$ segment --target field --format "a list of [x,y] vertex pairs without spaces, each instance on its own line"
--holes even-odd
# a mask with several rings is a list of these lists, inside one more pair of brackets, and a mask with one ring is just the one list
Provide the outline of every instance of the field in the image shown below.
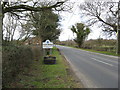
[[116,43],[117,41],[113,39],[108,40],[106,39],[98,39],[92,40],[93,39],[85,41],[84,42],[81,47],[82,48],[79,48],[75,42],[71,40],[65,41],[58,41],[56,44],[67,46],[68,46],[85,50],[95,52],[109,55],[118,56],[116,53],[116,49],[117,51],[116,47]]

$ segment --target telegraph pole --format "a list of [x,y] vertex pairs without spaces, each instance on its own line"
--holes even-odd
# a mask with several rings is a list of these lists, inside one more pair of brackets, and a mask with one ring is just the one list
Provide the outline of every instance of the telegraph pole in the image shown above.
[[116,52],[119,56],[120,54],[120,0],[119,0],[118,5],[118,20],[117,25],[118,23],[117,28],[117,52]]
[[118,13],[117,16],[118,14],[117,21],[117,43],[116,48],[117,46],[116,53],[118,55],[120,55],[120,0],[117,2],[107,2],[110,3],[117,3],[118,5]]

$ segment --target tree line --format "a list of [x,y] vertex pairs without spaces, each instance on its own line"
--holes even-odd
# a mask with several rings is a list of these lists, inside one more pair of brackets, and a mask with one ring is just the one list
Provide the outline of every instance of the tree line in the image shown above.
[[[86,26],[90,26],[89,27],[96,25],[99,27],[97,28],[101,28],[104,33],[110,37],[113,35],[115,35],[117,38],[117,45],[116,43],[117,47],[116,45],[117,49],[117,54],[120,54],[120,30],[118,30],[119,28],[120,16],[119,18],[120,6],[119,8],[120,4],[119,6],[120,2],[119,4],[120,0],[119,2],[115,2],[114,0],[101,1],[97,0],[85,0],[85,2],[79,5],[79,10],[81,11],[81,15],[86,18],[87,18],[86,23],[85,21]],[[79,47],[81,45],[84,40],[85,39],[80,40],[81,33],[78,34],[78,32],[82,32],[83,30],[82,28],[81,31],[78,29],[77,28],[77,33],[75,29],[76,29],[73,25],[71,29],[75,34],[76,32],[77,38],[76,36],[75,42],[79,43],[78,44]],[[78,26],[77,23],[75,26],[79,27]],[[84,33],[86,32],[84,29]],[[85,36],[87,36],[86,34]]]
[[[60,19],[59,18],[59,15],[54,15],[55,18],[53,19],[52,18],[50,19],[47,18],[48,14],[48,13],[52,15],[53,13],[53,11],[67,11],[71,9],[73,7],[71,7],[65,3],[70,0],[58,1],[54,2],[56,1],[50,2],[52,1],[45,2],[35,1],[29,0],[31,1],[26,1],[18,0],[18,2],[10,2],[12,3],[7,2],[3,1],[5,2],[2,1],[2,18],[6,17],[5,16],[5,14],[9,14],[10,17],[13,17],[13,19],[17,20],[17,26],[20,25],[22,26],[19,33],[20,33],[20,38],[24,37],[26,39],[32,34],[38,36],[44,40],[44,38],[48,37],[52,38],[51,41],[53,38],[55,39],[59,36],[60,32],[59,28],[57,28],[59,20],[56,20],[54,19],[56,18]],[[118,13],[120,9],[118,8],[117,7],[117,3],[112,3],[113,2],[111,0],[105,1],[89,1],[85,0],[85,2],[79,5],[79,9],[82,13],[81,14],[86,17],[87,17],[87,22],[86,20],[85,26],[89,27],[87,26],[99,25],[105,33],[108,33],[111,37],[113,33],[118,33],[117,30],[118,22],[117,24],[118,18]],[[11,40],[13,40],[14,31],[16,31],[13,29],[8,31],[8,27],[6,27],[10,25],[5,25],[6,28],[7,36],[11,37],[10,41]],[[52,21],[53,20],[57,23],[53,25],[48,25],[42,26],[43,23],[47,22],[50,24],[49,21],[50,20]],[[48,28],[50,32],[54,32],[55,33],[51,35],[47,33]],[[71,29],[74,33],[76,32],[72,30],[75,28],[75,26],[72,26],[73,29]],[[12,25],[12,28],[16,28],[16,25]],[[16,23],[13,21],[9,18],[9,21],[10,19],[12,23]],[[21,20],[24,20],[24,24],[23,21],[21,24]],[[47,20],[43,19],[41,19],[45,17]],[[41,28],[42,32],[39,30],[37,30]],[[52,30],[50,30],[54,28],[56,28],[57,29]],[[38,20],[42,20],[39,22],[38,24]],[[47,34],[48,35],[43,34],[43,32]],[[34,27],[31,27],[31,23],[32,25]],[[77,42],[77,37],[75,41]],[[3,34],[4,34],[4,32],[2,32]],[[79,34],[77,33],[76,33],[77,35]],[[78,36],[79,38],[81,37],[79,36]],[[81,40],[80,40],[81,42],[83,41]],[[77,23],[76,26],[77,28]],[[37,31],[34,30],[36,29]],[[108,2],[112,2],[110,3]],[[30,3],[32,4],[29,4]],[[37,15],[38,14],[40,15]],[[29,28],[31,29],[28,29]],[[81,30],[82,32],[82,29]],[[54,31],[55,30],[57,31]]]
[[[30,0],[31,1],[26,1],[18,0],[18,2],[10,2],[10,3],[6,1],[1,1],[2,5],[2,17],[3,23],[2,36],[2,40],[11,41],[9,42],[13,41],[14,35],[15,37],[15,32],[18,32],[19,34],[17,38],[18,42],[20,40],[24,41],[28,39],[31,35],[38,37],[41,39],[41,42],[47,39],[54,40],[58,38],[60,34],[60,30],[61,31],[59,27],[60,16],[54,12],[57,12],[67,10],[70,8],[64,8],[65,4],[65,2],[68,0],[62,1],[55,1],[57,2],[50,1],[46,1],[42,2],[38,1],[34,1]],[[6,21],[7,21],[9,22],[7,23]],[[5,20],[3,19],[7,19]]]

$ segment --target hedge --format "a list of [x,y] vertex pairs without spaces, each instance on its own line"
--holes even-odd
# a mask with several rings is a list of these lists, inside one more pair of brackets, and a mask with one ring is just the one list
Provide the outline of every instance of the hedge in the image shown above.
[[29,68],[31,64],[33,61],[33,56],[32,49],[30,47],[26,46],[3,46],[2,55],[2,83],[4,88],[5,86],[9,85],[9,83],[13,81],[18,74],[23,71],[24,71],[24,68]]

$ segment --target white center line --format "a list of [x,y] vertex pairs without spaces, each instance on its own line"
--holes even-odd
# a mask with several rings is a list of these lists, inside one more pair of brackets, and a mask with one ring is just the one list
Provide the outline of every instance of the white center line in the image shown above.
[[92,58],[93,60],[106,64],[110,66],[112,66],[114,65],[101,61],[94,58]]

